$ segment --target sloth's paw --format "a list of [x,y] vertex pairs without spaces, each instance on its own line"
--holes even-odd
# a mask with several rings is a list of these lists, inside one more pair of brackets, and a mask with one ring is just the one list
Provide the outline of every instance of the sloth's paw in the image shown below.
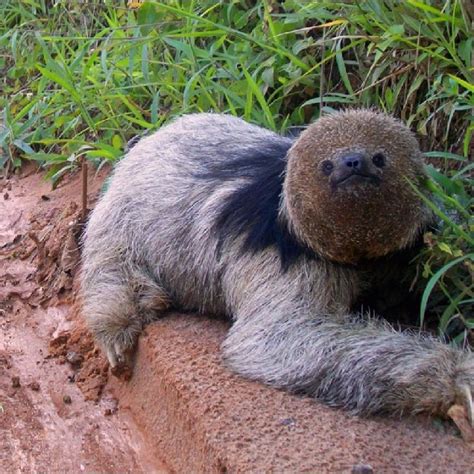
[[101,325],[100,330],[95,332],[97,337],[110,365],[112,374],[122,379],[127,380],[131,377],[133,368],[135,350],[137,341],[142,328],[138,322],[127,321],[120,324]]

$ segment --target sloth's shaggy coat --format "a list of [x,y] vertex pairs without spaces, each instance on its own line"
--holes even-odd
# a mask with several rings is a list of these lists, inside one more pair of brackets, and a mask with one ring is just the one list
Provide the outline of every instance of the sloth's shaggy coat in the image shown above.
[[[113,366],[124,363],[144,325],[170,308],[231,315],[233,324],[222,348],[226,364],[241,375],[296,392],[304,392],[329,404],[364,414],[384,412],[393,414],[421,412],[445,413],[450,406],[472,392],[474,385],[474,359],[471,354],[454,349],[433,338],[394,330],[387,322],[355,313],[354,308],[364,292],[385,293],[378,289],[392,271],[390,255],[407,253],[429,221],[429,214],[407,184],[406,178],[416,181],[423,176],[421,156],[415,139],[401,123],[380,113],[365,110],[343,112],[320,119],[296,139],[286,138],[233,117],[215,114],[187,115],[139,142],[117,166],[107,190],[92,213],[84,239],[82,284],[85,317]],[[366,159],[371,180],[358,177],[347,184],[330,172],[350,155]],[[396,286],[399,275],[394,275],[390,284]],[[369,160],[377,154],[387,161]]]

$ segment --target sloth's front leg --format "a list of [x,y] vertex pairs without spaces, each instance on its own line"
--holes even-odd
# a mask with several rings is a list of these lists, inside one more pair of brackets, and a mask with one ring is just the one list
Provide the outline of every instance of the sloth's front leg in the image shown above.
[[424,412],[445,415],[452,404],[461,403],[465,405],[472,419],[472,394],[474,390],[474,357],[471,353],[454,349],[431,337],[410,333],[397,332],[387,324],[373,319],[363,319],[355,316],[337,317],[322,313],[310,315],[302,310],[300,302],[289,300],[281,307],[250,300],[243,305],[223,346],[226,362],[236,372],[248,378],[258,380],[276,387],[307,393],[335,407],[342,407],[358,414],[366,415],[384,413],[397,415]]

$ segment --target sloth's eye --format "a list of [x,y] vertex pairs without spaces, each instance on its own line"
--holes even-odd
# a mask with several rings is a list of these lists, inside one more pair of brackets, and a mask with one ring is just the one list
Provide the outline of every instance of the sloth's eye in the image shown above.
[[385,160],[386,162],[385,156],[381,153],[376,153],[372,158],[372,163],[373,161],[374,165],[380,168],[384,166],[385,166]]
[[326,160],[321,163],[321,168],[322,170],[325,175],[329,175],[333,170],[334,169],[334,165],[331,161],[327,160]]

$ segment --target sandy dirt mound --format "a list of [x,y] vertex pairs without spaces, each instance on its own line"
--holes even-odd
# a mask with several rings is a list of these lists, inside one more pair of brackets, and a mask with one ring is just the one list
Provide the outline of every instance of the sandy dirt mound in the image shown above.
[[[78,237],[81,230],[78,203],[81,198],[80,180],[78,176],[70,176],[55,190],[31,167],[23,176],[0,181],[0,472],[167,472],[166,467],[153,454],[127,414],[117,414],[117,401],[104,389],[107,378],[107,365],[87,332],[79,322],[74,296],[79,258]],[[97,177],[90,176],[91,198],[96,197],[104,177],[103,173]]]

